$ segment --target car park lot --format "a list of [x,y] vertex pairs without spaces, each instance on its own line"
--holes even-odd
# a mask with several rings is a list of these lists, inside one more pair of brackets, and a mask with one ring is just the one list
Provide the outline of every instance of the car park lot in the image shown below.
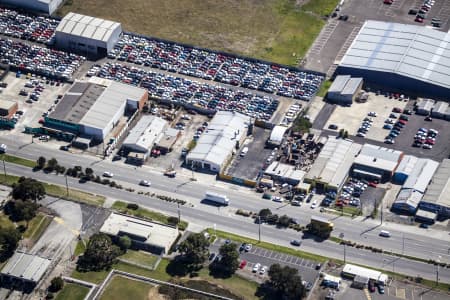
[[[319,275],[319,270],[316,270],[317,262],[304,259],[298,257],[277,252],[257,247],[258,246],[253,245],[250,251],[240,251],[240,259],[247,261],[244,271],[251,273],[254,266],[258,263],[262,266],[267,266],[269,269],[272,264],[279,263],[282,267],[283,265],[298,269],[303,281],[304,280],[313,284]],[[210,253],[217,253],[221,245],[225,243],[225,240],[221,239],[217,239],[210,247]],[[241,247],[239,243],[237,247]],[[267,271],[265,275],[267,277]]]
[[[365,138],[382,142],[389,131],[383,128],[386,120],[392,112],[393,109],[397,107],[403,110],[407,103],[403,100],[396,99],[387,97],[383,94],[376,95],[376,93],[369,93],[369,98],[367,102],[363,103],[354,102],[351,107],[336,106],[336,108],[326,123],[324,129],[326,129],[332,124],[337,125],[339,129],[344,129],[348,131],[350,135],[356,135],[363,122],[367,118],[372,120],[370,127],[365,134]],[[370,117],[369,112],[375,112],[377,116],[375,117]]]

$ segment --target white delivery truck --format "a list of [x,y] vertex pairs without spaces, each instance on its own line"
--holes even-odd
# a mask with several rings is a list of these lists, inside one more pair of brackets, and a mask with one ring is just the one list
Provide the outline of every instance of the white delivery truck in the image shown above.
[[7,149],[7,145],[5,144],[1,144],[0,147],[0,153],[6,153]]
[[204,199],[209,201],[217,203],[223,205],[227,205],[229,204],[229,200],[227,196],[208,191],[207,193],[206,191],[205,197]]

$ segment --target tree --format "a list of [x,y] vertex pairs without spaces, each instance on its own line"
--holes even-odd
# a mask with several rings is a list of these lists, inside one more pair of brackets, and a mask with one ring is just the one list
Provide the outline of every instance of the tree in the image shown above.
[[239,266],[239,254],[237,250],[237,246],[234,242],[229,244],[224,244],[219,248],[219,252],[222,257],[220,261],[220,264],[223,270],[229,275],[231,275],[235,273]]
[[13,221],[18,222],[25,220],[27,223],[26,227],[28,227],[28,222],[36,216],[37,209],[39,208],[39,205],[34,202],[29,201],[17,200],[10,200],[5,206],[5,213],[8,214]]
[[10,227],[6,228],[0,228],[0,262],[4,262],[5,261],[12,256],[14,252],[18,245],[19,239],[20,241],[21,236],[20,232],[17,229]]
[[131,247],[132,243],[131,239],[128,236],[124,235],[125,236],[121,236],[118,240],[118,244],[122,251],[125,251]]
[[58,166],[58,162],[55,158],[51,158],[47,163],[47,165],[46,169],[50,172],[51,172]]
[[46,160],[45,157],[41,156],[37,159],[37,168],[42,169],[45,167]]
[[167,218],[167,222],[170,224],[175,226],[176,225],[180,222],[179,221],[178,217],[170,216]]
[[92,177],[94,173],[93,169],[88,167],[88,168],[85,169],[85,173],[87,177],[92,178]]
[[35,201],[43,199],[45,195],[45,190],[44,185],[40,182],[36,180],[31,178],[21,177],[18,182],[13,184],[13,189],[11,193],[12,197],[15,199],[27,200],[31,200]]
[[269,285],[280,298],[285,299],[292,300],[297,299],[301,299],[306,296],[306,291],[304,286],[303,286],[301,277],[298,275],[298,271],[297,269],[286,266],[282,268],[279,264],[273,264],[270,268],[268,273],[269,277]]
[[209,242],[203,233],[196,233],[188,236],[188,238],[179,245],[179,250],[183,257],[184,261],[188,264],[190,268],[194,269],[198,269],[199,266],[208,258],[209,254]]
[[286,215],[281,216],[278,220],[278,225],[282,227],[288,227],[291,221],[291,218]]
[[273,215],[269,215],[266,220],[269,224],[274,224],[278,222],[278,220],[279,216],[276,214],[271,214]]
[[266,220],[271,214],[272,216],[272,213],[270,209],[266,208],[265,209],[261,209],[259,213],[260,214],[258,214],[261,219],[262,220]]
[[116,257],[121,254],[119,247],[113,244],[110,237],[108,235],[101,233],[97,233],[92,236],[89,241],[85,253],[78,259],[77,269],[80,271],[97,271],[109,269],[115,261]]
[[64,284],[64,283],[63,279],[59,276],[58,277],[54,277],[51,281],[51,283],[48,289],[50,290],[48,291],[55,293],[59,291],[63,288]]

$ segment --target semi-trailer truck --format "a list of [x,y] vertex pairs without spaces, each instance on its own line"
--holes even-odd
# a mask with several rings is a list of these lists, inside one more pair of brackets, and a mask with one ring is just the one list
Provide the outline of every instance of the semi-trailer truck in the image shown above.
[[204,199],[209,201],[217,203],[223,205],[228,205],[229,203],[229,198],[225,195],[219,194],[212,192],[206,192],[205,197]]

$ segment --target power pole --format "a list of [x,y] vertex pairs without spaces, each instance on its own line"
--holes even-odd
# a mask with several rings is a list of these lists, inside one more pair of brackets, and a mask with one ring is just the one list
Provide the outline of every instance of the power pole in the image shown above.
[[259,215],[258,217],[258,230],[259,244],[261,241],[261,219]]
[[4,156],[3,158],[3,166],[4,170],[5,184],[7,181],[7,176],[5,163]]
[[182,222],[181,221],[181,218],[180,205],[181,204],[177,203],[178,215],[178,223]]
[[69,196],[69,191],[68,182],[67,175],[65,175],[66,190],[66,195]]
[[339,238],[341,238],[344,243],[344,265],[346,262],[346,244],[344,240],[345,235],[343,234],[345,233],[340,233]]

